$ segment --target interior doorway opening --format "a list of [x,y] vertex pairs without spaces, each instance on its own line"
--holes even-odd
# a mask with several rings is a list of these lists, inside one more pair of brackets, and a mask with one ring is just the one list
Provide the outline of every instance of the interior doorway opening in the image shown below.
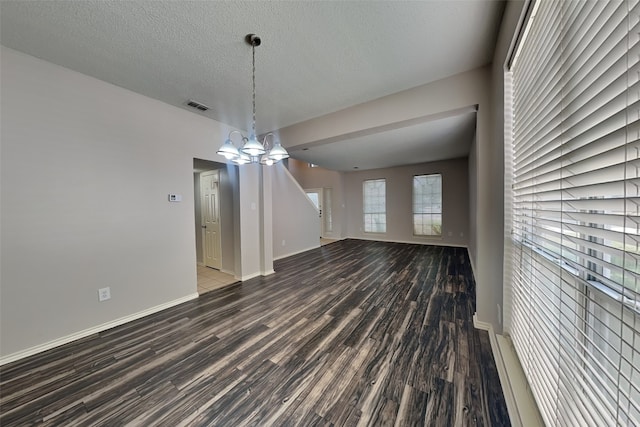
[[319,235],[320,239],[324,239],[330,237],[333,231],[332,210],[331,198],[332,192],[332,188],[312,188],[303,190],[316,207],[318,209],[320,220],[320,226]]
[[203,236],[202,252],[203,262],[206,267],[214,268],[220,270],[222,266],[221,257],[221,232],[220,209],[220,174],[218,170],[200,172],[200,189],[201,209],[200,222]]
[[221,163],[194,158],[193,164],[194,186],[194,227],[196,247],[196,258],[198,282],[198,293],[200,294],[235,282],[234,240],[233,187],[236,180],[234,167]]

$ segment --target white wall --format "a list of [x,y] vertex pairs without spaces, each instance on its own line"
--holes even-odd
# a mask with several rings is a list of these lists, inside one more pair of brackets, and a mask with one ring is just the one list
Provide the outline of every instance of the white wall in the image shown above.
[[[0,351],[2,356],[21,354],[107,324],[196,296],[196,263],[194,221],[193,158],[221,161],[214,152],[229,130],[219,123],[18,52],[1,47],[1,192]],[[98,303],[97,288],[111,287],[112,300]],[[168,193],[182,194],[181,203],[168,203]],[[259,265],[249,265],[250,259],[242,272],[259,271]],[[248,237],[243,244],[256,246]]]
[[494,192],[502,192],[502,165],[496,163],[495,151],[502,148],[495,143],[491,82],[491,67],[483,67],[355,106],[280,130],[279,137],[283,145],[289,149],[299,145],[322,141],[329,138],[408,120],[470,107],[477,106],[477,116],[475,162],[475,175],[468,178],[475,184],[476,198],[476,209],[471,220],[475,230],[476,254],[473,260],[477,289],[477,320],[491,324],[499,331],[500,320],[496,306],[502,303],[502,206]]
[[260,200],[261,204],[260,215],[260,241],[261,259],[260,266],[262,275],[268,275],[274,273],[273,262],[273,196],[272,192],[273,182],[273,166],[262,165],[261,168],[261,177]]
[[271,168],[273,203],[273,258],[277,259],[315,248],[320,247],[320,221],[317,210],[296,181],[283,164],[279,163]]
[[240,251],[236,256],[236,277],[241,280],[246,280],[261,275],[261,243],[260,234],[261,230],[260,179],[260,170],[261,166],[258,164],[246,164],[238,168],[238,175],[239,189],[238,193],[239,203],[239,210],[237,217],[239,216]]

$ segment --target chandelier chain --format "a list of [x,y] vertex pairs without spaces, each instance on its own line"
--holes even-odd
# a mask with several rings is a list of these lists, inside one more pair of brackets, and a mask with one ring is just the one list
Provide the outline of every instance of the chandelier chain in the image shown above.
[[253,136],[257,138],[256,131],[256,91],[255,86],[256,88],[255,81],[255,43],[252,43],[252,92],[253,90],[252,97],[252,109],[253,107],[252,115],[253,113],[252,120],[252,126]]
[[[246,34],[245,41],[252,46],[252,133],[249,138],[245,137],[241,131],[235,130],[230,132],[228,138],[218,150],[217,154],[223,156],[227,159],[239,165],[247,163],[259,163],[262,165],[270,166],[282,160],[289,158],[289,155],[279,142],[275,140],[275,136],[271,131],[262,137],[262,141],[258,141],[256,133],[256,74],[255,47],[260,46],[261,42],[260,38],[254,34]],[[234,133],[240,135],[242,139],[241,144],[245,144],[239,149],[235,146],[232,140]],[[268,139],[269,135],[272,138],[270,146]]]

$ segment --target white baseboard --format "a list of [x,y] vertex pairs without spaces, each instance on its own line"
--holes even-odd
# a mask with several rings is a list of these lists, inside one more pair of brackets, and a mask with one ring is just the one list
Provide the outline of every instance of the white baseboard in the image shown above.
[[239,276],[235,276],[236,279],[240,281],[245,281],[249,280],[253,278],[262,276],[262,273],[260,272],[256,272],[254,273],[253,273],[238,277]]
[[267,276],[275,273],[275,272],[272,268],[272,270],[264,272],[258,272],[239,277],[234,275],[234,278],[239,281],[245,281],[258,277],[263,276]]
[[491,348],[493,354],[512,426],[516,427],[525,426],[544,426],[543,422],[534,399],[531,394],[521,366],[516,355],[506,338],[500,335],[495,334],[493,327],[490,323],[478,320],[475,313],[473,319],[474,328],[487,331],[489,335]]
[[0,357],[0,366],[31,356],[36,354],[74,341],[112,328],[141,318],[194,299],[198,298],[198,293],[193,293],[181,298],[167,302],[115,320],[105,323],[50,341],[6,356]]
[[319,248],[320,246],[319,241],[318,244],[314,246],[301,250],[293,252],[278,256],[279,257],[274,257],[274,260],[277,260],[285,258],[302,253],[310,250]]
[[481,321],[477,318],[477,314],[474,313],[473,318],[473,324],[476,329],[484,330],[488,332],[493,330],[493,328],[491,324],[487,322]]
[[368,237],[361,237],[346,237],[345,239],[373,241],[396,243],[415,244],[420,245],[439,246],[454,247],[465,248],[469,247],[465,244],[458,244],[447,242],[440,240],[436,239],[427,241],[414,241],[404,240],[384,239],[380,238]]

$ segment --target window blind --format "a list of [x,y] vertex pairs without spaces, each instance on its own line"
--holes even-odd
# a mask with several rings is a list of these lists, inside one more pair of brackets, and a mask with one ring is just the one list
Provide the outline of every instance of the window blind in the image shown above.
[[505,257],[509,257],[507,275],[509,303],[507,328],[546,425],[640,425],[640,67],[640,25],[638,0],[596,1],[536,1],[506,79],[510,120],[512,128],[508,176],[512,184],[509,206],[504,209],[511,217],[511,237]]
[[419,236],[442,236],[442,174],[432,174],[430,175],[417,175],[413,177],[413,223],[414,235]]
[[363,183],[363,220],[365,232],[380,233],[386,232],[386,179],[377,179],[375,180],[365,180]]

